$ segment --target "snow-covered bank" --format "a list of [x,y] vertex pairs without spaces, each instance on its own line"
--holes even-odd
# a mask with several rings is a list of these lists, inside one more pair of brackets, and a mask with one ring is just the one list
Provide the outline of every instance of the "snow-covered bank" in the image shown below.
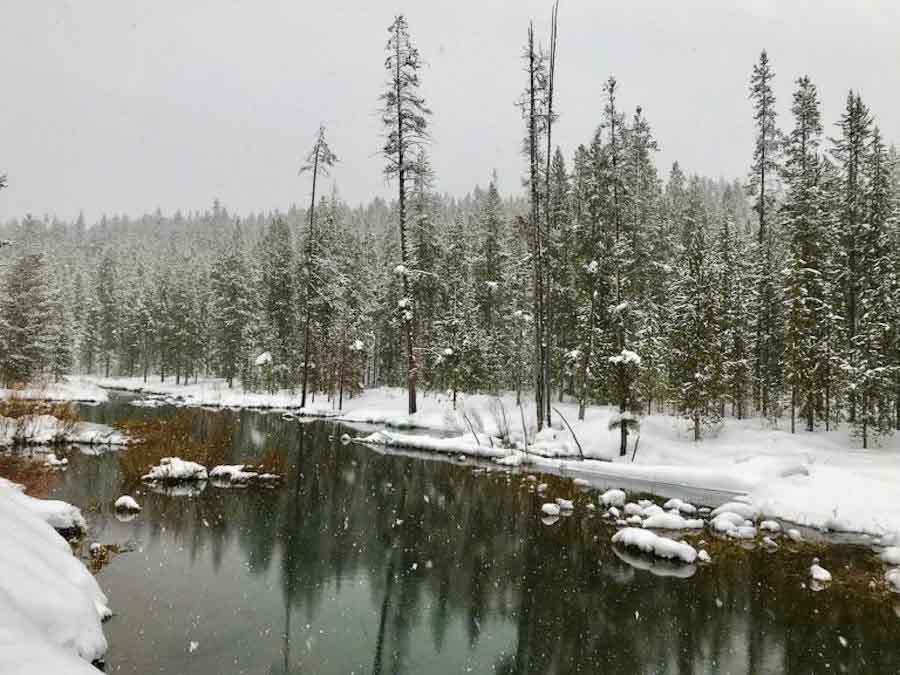
[[26,415],[18,418],[0,417],[0,447],[18,445],[48,446],[62,444],[76,444],[96,446],[125,446],[129,439],[122,433],[107,425],[80,421],[72,422],[61,420],[51,415],[42,415]]
[[[461,395],[456,410],[444,395],[419,395],[419,413],[407,415],[405,390],[384,388],[365,390],[358,398],[346,399],[340,414],[323,397],[299,410],[299,394],[287,392],[272,394],[243,392],[237,385],[231,390],[223,380],[202,380],[197,384],[145,383],[139,378],[91,379],[92,384],[148,393],[191,405],[290,409],[296,416],[319,416],[347,422],[436,431],[434,435],[389,433],[389,437],[368,438],[368,442],[419,450],[498,458],[507,463],[530,463],[543,470],[577,476],[609,488],[617,479],[646,481],[657,485],[748,494],[764,516],[780,518],[808,526],[878,535],[900,531],[900,435],[883,439],[881,447],[862,451],[847,430],[790,433],[763,420],[727,420],[719,430],[707,430],[704,440],[694,443],[685,420],[662,414],[641,418],[640,442],[635,459],[618,457],[618,431],[608,429],[615,412],[607,407],[589,407],[585,421],[578,421],[575,403],[556,404],[574,430],[587,461],[580,461],[577,442],[554,413],[555,427],[534,435],[534,406],[516,407],[514,396]],[[500,434],[520,450],[516,454],[500,448]],[[528,453],[524,453],[522,414],[528,431]],[[633,433],[629,446],[630,452],[638,435]]]
[[16,398],[26,400],[33,400],[59,402],[67,401],[98,404],[108,402],[108,395],[105,389],[80,376],[68,376],[57,382],[50,381],[39,383],[35,383],[23,388],[11,389],[0,388],[0,398]]
[[78,509],[62,502],[34,499],[23,494],[17,485],[0,478],[0,583],[0,673],[96,673],[88,664],[105,653],[107,645],[100,622],[110,614],[105,596],[88,570],[73,554],[69,545],[53,528],[84,527],[84,519]]

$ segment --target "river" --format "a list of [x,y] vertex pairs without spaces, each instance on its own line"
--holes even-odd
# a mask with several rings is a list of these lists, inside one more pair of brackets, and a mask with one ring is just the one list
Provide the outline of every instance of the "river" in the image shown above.
[[[233,425],[227,462],[252,461],[273,450],[287,457],[285,481],[277,488],[220,488],[209,484],[197,495],[169,495],[126,483],[117,452],[95,455],[74,453],[51,495],[82,507],[92,528],[86,542],[116,543],[128,547],[98,573],[115,615],[104,627],[110,644],[105,666],[108,673],[224,674],[229,673],[751,673],[900,672],[900,602],[868,598],[841,583],[816,593],[806,587],[808,562],[738,545],[706,566],[669,566],[614,548],[609,541],[616,528],[587,506],[597,495],[563,478],[538,476],[549,484],[547,495],[576,499],[574,514],[547,525],[540,516],[541,497],[526,476],[473,461],[435,460],[381,453],[362,445],[340,443],[344,428],[332,423],[285,420],[277,413],[192,410],[191,414]],[[172,408],[138,409],[119,399],[106,405],[82,408],[84,418],[108,423],[126,417],[176,414]],[[861,556],[873,554],[860,546],[839,546],[830,551],[829,566],[837,578]],[[133,520],[119,521],[112,507],[116,497],[128,491],[144,508]]]

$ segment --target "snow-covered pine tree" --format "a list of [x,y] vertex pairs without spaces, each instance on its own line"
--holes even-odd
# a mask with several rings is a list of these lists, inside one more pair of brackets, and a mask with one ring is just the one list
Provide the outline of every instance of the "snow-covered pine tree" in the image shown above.
[[718,320],[720,315],[717,299],[717,271],[713,261],[712,249],[707,242],[707,223],[699,179],[693,178],[690,182],[685,220],[685,232],[688,238],[688,243],[677,263],[675,276],[671,289],[672,305],[670,330],[672,351],[670,368],[674,401],[680,414],[691,421],[695,441],[700,439],[702,426],[718,421],[720,417],[718,405],[722,390],[716,374],[721,372],[722,346]]
[[109,377],[111,370],[111,362],[116,350],[120,327],[120,301],[117,285],[117,268],[115,260],[108,250],[99,262],[96,272],[95,285],[95,294],[99,321],[98,332],[99,336],[98,345],[98,353],[105,377]]
[[820,186],[820,160],[818,151],[822,130],[816,86],[805,76],[798,79],[792,107],[795,125],[786,140],[783,172],[787,194],[780,211],[785,232],[789,238],[787,263],[784,280],[785,334],[785,375],[791,398],[791,431],[795,431],[795,420],[797,412],[805,419],[807,431],[814,431],[816,411],[823,393],[821,386],[824,381],[819,372],[825,363],[822,320],[832,311],[825,290],[826,265],[831,253],[827,248],[830,241],[827,230],[828,224],[822,213],[823,201]]
[[0,303],[0,375],[6,386],[28,383],[49,365],[53,345],[50,329],[53,322],[52,302],[44,258],[41,254],[26,253],[17,258],[6,271],[4,282],[4,291]]
[[862,167],[865,189],[863,199],[864,219],[855,248],[858,259],[858,296],[855,328],[850,347],[850,367],[851,389],[856,395],[857,413],[853,421],[855,431],[862,441],[863,448],[867,448],[871,437],[892,431],[894,372],[891,317],[890,276],[896,272],[892,267],[893,258],[889,248],[894,215],[891,200],[891,178],[886,149],[877,126],[872,133]]
[[436,196],[433,191],[434,175],[430,162],[424,148],[420,148],[417,153],[409,198],[410,208],[409,228],[411,249],[410,256],[411,267],[408,271],[413,281],[415,316],[414,334],[418,345],[423,348],[419,354],[420,377],[427,388],[430,384],[431,357],[434,337],[433,323],[440,311],[438,300],[440,289],[440,280],[437,273],[438,265],[441,256],[439,231],[435,206]]
[[549,235],[546,258],[548,271],[548,306],[553,323],[552,340],[550,346],[550,380],[557,383],[561,400],[566,387],[566,376],[571,374],[567,357],[576,331],[575,314],[575,297],[570,256],[573,244],[573,232],[571,210],[571,190],[570,179],[561,149],[557,147],[551,164],[549,187],[547,194],[547,217],[549,224]]
[[753,247],[737,225],[739,203],[743,198],[743,189],[729,186],[723,194],[721,222],[715,241],[715,256],[719,278],[717,283],[722,350],[721,389],[724,415],[724,403],[730,402],[731,414],[741,419],[746,415],[748,398],[752,392],[753,376],[753,357],[752,353],[753,337],[753,304],[746,301],[754,286],[753,266],[750,252]]
[[[841,273],[844,296],[843,312],[846,319],[847,352],[852,352],[858,329],[860,295],[862,291],[861,279],[863,264],[861,247],[867,225],[865,200],[866,178],[864,167],[871,142],[872,118],[868,108],[864,105],[859,95],[850,91],[848,95],[845,110],[839,122],[841,137],[835,140],[832,152],[841,174],[840,201],[840,237],[845,266]],[[849,422],[854,423],[856,418],[857,400],[856,392],[851,386],[849,400]],[[850,362],[850,368],[858,369],[860,365]]]
[[235,225],[229,245],[221,252],[212,267],[211,274],[212,299],[211,316],[214,358],[219,375],[227,380],[230,389],[233,385],[234,379],[240,374],[242,365],[249,359],[249,330],[254,320],[247,268],[244,257],[242,230],[239,221]]
[[273,368],[278,370],[277,385],[284,387],[292,387],[295,381],[292,377],[296,363],[296,299],[297,295],[294,253],[290,228],[283,217],[277,216],[272,219],[264,237],[261,248],[262,289],[263,307],[269,342],[265,349],[272,354],[274,361]]
[[754,209],[758,217],[756,260],[758,286],[756,320],[757,321],[754,370],[756,407],[765,416],[769,415],[772,401],[771,376],[774,367],[772,361],[777,358],[776,315],[776,285],[780,287],[775,274],[775,238],[772,231],[771,215],[774,209],[775,184],[778,172],[778,158],[780,146],[780,135],[776,125],[775,95],[772,86],[774,74],[769,63],[767,52],[762,50],[758,63],[754,65],[750,83],[750,98],[753,104],[756,135],[748,190],[754,198]]
[[411,42],[407,21],[403,15],[397,15],[388,29],[390,37],[386,46],[387,57],[385,61],[388,79],[385,91],[380,97],[385,138],[382,153],[387,162],[384,173],[390,178],[396,177],[398,186],[398,222],[400,241],[400,269],[404,295],[399,313],[405,335],[407,367],[408,412],[413,415],[417,410],[416,383],[418,372],[414,343],[414,330],[415,312],[412,280],[408,272],[411,267],[411,243],[409,239],[407,216],[407,181],[415,175],[417,169],[415,163],[416,153],[427,141],[427,119],[431,111],[426,107],[424,99],[419,93],[419,74],[422,64],[418,49]]
[[503,211],[503,204],[497,188],[497,179],[494,175],[481,201],[477,215],[474,239],[476,244],[472,253],[473,262],[472,269],[473,298],[479,314],[479,322],[485,342],[484,363],[486,381],[485,386],[492,391],[497,391],[504,383],[504,371],[510,357],[509,313],[508,308],[515,291],[507,284],[510,264],[507,227]]
[[300,169],[300,173],[312,173],[312,184],[307,226],[304,241],[304,272],[300,292],[304,307],[303,347],[301,385],[301,407],[305,407],[308,385],[312,313],[310,302],[318,295],[317,290],[308,286],[316,284],[316,279],[310,268],[310,260],[313,254],[311,249],[316,243],[315,213],[317,180],[320,175],[327,177],[337,158],[328,145],[325,136],[325,126],[320,125],[313,147],[308,154],[305,163]]

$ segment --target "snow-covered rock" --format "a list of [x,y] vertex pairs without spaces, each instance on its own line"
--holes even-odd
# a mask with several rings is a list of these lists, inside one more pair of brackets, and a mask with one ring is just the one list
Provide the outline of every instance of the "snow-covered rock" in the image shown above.
[[651,515],[642,523],[645,528],[658,529],[681,530],[686,529],[702,529],[704,522],[700,519],[686,519],[676,513],[667,513],[664,512]]
[[556,498],[555,501],[561,510],[566,511],[570,511],[574,509],[574,504],[572,500],[568,500],[563,498]]
[[614,506],[620,508],[624,508],[626,501],[626,493],[620,489],[611,489],[606,491],[600,496],[600,500],[605,507]]
[[128,495],[123,495],[117,499],[114,506],[117,511],[137,512],[142,509],[135,499]]
[[160,464],[151,468],[149,472],[142,477],[143,481],[169,483],[195,481],[205,481],[208,477],[207,469],[200,464],[175,457],[161,458]]
[[704,549],[699,551],[697,555],[697,561],[704,563],[711,563],[711,557],[708,552]]
[[819,564],[819,558],[814,558],[809,570],[811,579],[816,582],[823,583],[832,582],[832,576],[830,572],[821,566]]
[[245,465],[218,465],[209,471],[209,478],[215,483],[231,483],[244,484],[249,482],[259,476],[258,472],[250,471],[245,471]]
[[767,550],[773,551],[779,548],[778,544],[769,536],[765,536],[762,540],[762,544]]
[[741,501],[733,501],[722,505],[712,511],[712,517],[714,518],[719,515],[726,512],[740,515],[743,519],[756,520],[759,514],[758,509],[752,505]]
[[887,564],[895,566],[900,566],[900,547],[893,546],[885,549],[881,552],[881,557]]
[[666,510],[676,510],[685,515],[694,515],[697,511],[696,507],[689,503],[683,501],[680,499],[674,498],[668,500],[662,507]]
[[896,567],[888,570],[885,574],[885,579],[892,591],[896,593],[900,593],[900,567]]
[[635,514],[635,515],[630,516],[626,519],[626,523],[636,526],[640,527],[643,525],[643,521],[640,515]]
[[777,521],[771,520],[763,520],[759,525],[759,529],[765,531],[776,533],[781,531],[781,525]]
[[802,534],[796,529],[791,528],[787,530],[786,534],[787,534],[788,538],[795,542],[802,542],[803,540]]
[[553,517],[555,516],[559,516],[560,512],[560,508],[557,504],[553,503],[544,503],[541,508],[541,510],[545,515]]
[[678,542],[668,538],[660,536],[646,529],[632,528],[626,528],[615,533],[612,538],[612,542],[628,547],[635,548],[658,557],[669,559],[676,559],[689,564],[694,562],[697,558],[697,552],[693,547],[684,542]]
[[715,516],[708,524],[714,531],[726,533],[739,526],[743,526],[745,519],[738,514],[727,512],[722,512]]
[[45,461],[45,465],[50,467],[59,468],[64,467],[68,465],[68,459],[64,458],[60,459],[54,453],[49,454]]
[[757,535],[757,530],[753,525],[744,525],[738,526],[728,530],[726,534],[730,537],[738,539],[743,539],[747,540],[754,539]]
[[641,515],[643,511],[643,507],[638,504],[631,502],[624,505],[624,511],[625,515],[630,516],[637,515]]
[[615,519],[619,519],[621,514],[621,513],[618,508],[614,506],[609,508],[607,512],[609,516]]

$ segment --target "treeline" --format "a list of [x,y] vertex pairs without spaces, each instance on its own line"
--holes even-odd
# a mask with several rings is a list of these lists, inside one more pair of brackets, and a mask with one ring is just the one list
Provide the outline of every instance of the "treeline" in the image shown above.
[[[751,74],[750,100],[757,133],[748,181],[714,181],[685,173],[676,162],[663,181],[653,160],[657,144],[643,109],[625,113],[614,77],[605,82],[606,101],[595,134],[567,156],[549,143],[557,114],[552,105],[553,48],[545,55],[530,34],[525,53],[527,83],[523,104],[528,198],[501,199],[495,180],[460,201],[438,193],[427,155],[425,101],[418,96],[418,57],[401,16],[390,27],[387,92],[382,98],[386,128],[403,128],[411,137],[386,135],[387,173],[399,183],[398,201],[350,209],[336,194],[313,199],[309,209],[256,216],[239,223],[219,205],[201,214],[105,220],[92,228],[28,219],[3,230],[19,249],[43,250],[14,261],[6,274],[0,367],[7,383],[72,370],[182,380],[213,374],[252,389],[294,389],[340,398],[366,385],[407,385],[414,410],[415,386],[452,391],[527,391],[535,394],[539,421],[551,419],[552,399],[574,397],[582,406],[604,402],[618,407],[623,448],[639,414],[672,409],[692,421],[696,435],[725,416],[789,417],[792,429],[851,423],[866,446],[872,436],[900,427],[900,180],[896,150],[888,148],[859,94],[850,93],[834,139],[826,140],[817,89],[807,77],[797,78],[786,130],[777,124],[772,70],[764,51]],[[320,182],[336,160],[320,130],[305,169]]]

